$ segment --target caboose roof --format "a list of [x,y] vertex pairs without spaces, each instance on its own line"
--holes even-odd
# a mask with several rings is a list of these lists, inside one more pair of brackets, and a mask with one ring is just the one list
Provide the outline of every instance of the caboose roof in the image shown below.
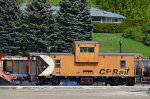
[[[101,53],[98,55],[103,56],[144,56],[142,54],[138,53]],[[51,52],[53,53],[30,53],[30,55],[73,55],[73,53],[55,53]]]
[[71,53],[56,53],[52,52],[48,53],[41,53],[43,52],[39,53],[33,52],[29,54],[34,56],[45,55],[74,55]]
[[142,54],[138,53],[100,53],[101,56],[144,56]]
[[74,41],[75,44],[98,44],[98,42],[90,41]]

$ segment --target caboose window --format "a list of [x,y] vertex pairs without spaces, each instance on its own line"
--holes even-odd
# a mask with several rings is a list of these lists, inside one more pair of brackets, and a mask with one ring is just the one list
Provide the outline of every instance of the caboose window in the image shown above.
[[81,53],[87,53],[87,47],[81,47],[80,50]]
[[55,60],[55,68],[60,68],[61,67],[61,63],[60,60]]
[[126,68],[126,61],[125,60],[121,60],[120,63],[120,67],[122,68]]
[[94,48],[92,47],[81,47],[80,50],[81,53],[94,53]]
[[88,48],[88,52],[90,53],[94,53],[94,48]]

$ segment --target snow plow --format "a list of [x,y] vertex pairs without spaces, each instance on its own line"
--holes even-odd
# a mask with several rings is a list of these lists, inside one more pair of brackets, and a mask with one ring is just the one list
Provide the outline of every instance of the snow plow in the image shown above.
[[[0,69],[0,86],[2,86],[6,85],[4,86],[9,85],[15,85],[15,83],[13,83],[14,80],[18,78],[16,76],[12,76],[5,73],[4,73],[2,69]],[[2,58],[3,56],[0,52],[0,60],[1,64],[0,65],[3,65],[2,64]],[[3,66],[0,66],[1,67]]]

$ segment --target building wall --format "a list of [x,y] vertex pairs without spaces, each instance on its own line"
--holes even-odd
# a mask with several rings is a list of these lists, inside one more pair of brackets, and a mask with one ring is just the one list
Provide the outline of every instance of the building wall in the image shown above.
[[119,18],[105,17],[92,17],[92,21],[94,22],[107,23],[121,23],[123,19],[124,18]]

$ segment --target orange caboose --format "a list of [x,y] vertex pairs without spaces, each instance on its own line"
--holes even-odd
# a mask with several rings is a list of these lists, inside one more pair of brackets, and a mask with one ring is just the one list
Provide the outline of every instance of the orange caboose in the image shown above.
[[[127,85],[134,85],[135,83],[135,58],[136,58],[142,55],[141,54],[133,53],[99,53],[99,45],[97,42],[89,41],[75,41],[73,44],[73,52],[71,53],[30,53],[29,58],[30,61],[32,59],[36,60],[36,65],[37,63],[36,70],[36,75],[38,75],[38,81],[39,83],[48,82],[52,84],[56,84],[56,85],[60,83],[60,80],[66,79],[70,79],[71,80],[76,81],[80,84],[92,84],[95,82],[99,82],[103,81],[107,84],[114,85],[126,84]],[[29,61],[28,68],[28,75],[32,74],[30,70],[33,67],[30,67],[31,62]]]

